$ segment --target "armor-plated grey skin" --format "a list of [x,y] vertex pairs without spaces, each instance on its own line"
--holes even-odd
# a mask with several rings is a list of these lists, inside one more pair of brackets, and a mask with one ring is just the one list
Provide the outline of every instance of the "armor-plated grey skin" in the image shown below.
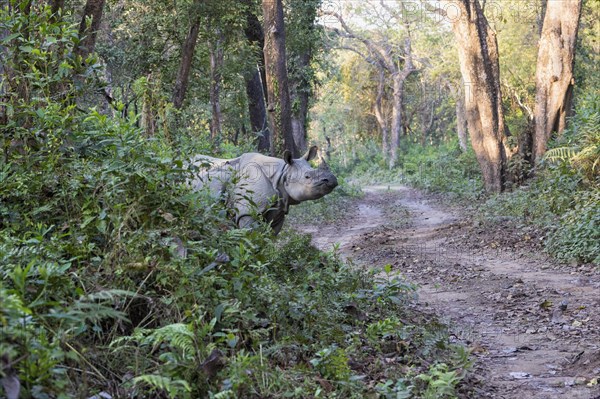
[[318,155],[318,147],[312,146],[304,156],[298,159],[293,159],[289,151],[285,151],[282,159],[271,157],[256,153],[247,153],[235,159],[221,159],[205,156],[194,157],[193,164],[201,170],[191,184],[196,190],[208,185],[213,196],[223,199],[234,212],[236,224],[240,227],[249,227],[255,220],[255,215],[261,215],[271,225],[276,235],[282,229],[285,216],[289,210],[289,206],[305,201],[318,199],[330,193],[339,183],[321,156],[319,166],[315,169],[308,163]]

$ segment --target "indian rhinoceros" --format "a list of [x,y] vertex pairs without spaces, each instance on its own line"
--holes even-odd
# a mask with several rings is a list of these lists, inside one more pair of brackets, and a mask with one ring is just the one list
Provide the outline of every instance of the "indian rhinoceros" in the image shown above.
[[208,185],[213,196],[223,199],[235,215],[235,222],[238,227],[248,227],[255,222],[255,217],[260,216],[270,224],[275,234],[279,234],[290,205],[295,205],[304,201],[318,199],[330,193],[339,183],[321,156],[318,168],[312,168],[309,162],[317,157],[318,148],[314,145],[300,159],[293,159],[290,151],[285,151],[282,159],[263,155],[258,153],[246,153],[237,158],[229,159],[221,159],[201,155],[194,158],[193,163],[200,170],[192,183],[194,190]]

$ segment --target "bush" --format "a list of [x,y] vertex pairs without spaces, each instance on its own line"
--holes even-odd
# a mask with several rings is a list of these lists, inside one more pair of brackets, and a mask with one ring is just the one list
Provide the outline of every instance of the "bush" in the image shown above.
[[473,150],[463,153],[455,140],[435,146],[424,147],[419,145],[412,145],[406,151],[402,153],[399,165],[401,169],[403,179],[412,185],[429,191],[447,193],[456,198],[471,200],[479,198],[483,195],[483,189],[479,167]]
[[493,216],[511,216],[528,223],[533,223],[546,232],[545,244],[548,251],[559,260],[600,263],[600,185],[598,169],[600,162],[600,96],[593,93],[586,96],[580,101],[578,109],[563,136],[554,141],[535,177],[529,185],[493,198],[483,207],[484,213]]
[[[225,206],[203,191],[193,192],[187,183],[194,172],[186,167],[186,153],[214,147],[190,131],[172,138],[164,128],[150,137],[137,127],[134,115],[114,119],[97,110],[76,106],[80,86],[97,68],[94,55],[85,60],[73,59],[72,51],[78,40],[75,29],[62,22],[53,22],[48,8],[37,2],[27,16],[16,2],[14,7],[0,9],[0,28],[13,32],[2,41],[9,49],[3,74],[10,70],[15,81],[28,85],[24,91],[11,91],[4,97],[8,123],[1,125],[3,154],[0,170],[0,381],[20,382],[20,397],[45,398],[90,397],[103,391],[114,397],[317,397],[325,390],[337,397],[363,397],[371,389],[349,362],[355,359],[397,379],[404,366],[425,372],[432,357],[456,369],[446,333],[431,332],[426,320],[406,310],[414,287],[398,280],[377,278],[375,271],[358,270],[340,261],[335,253],[321,253],[310,245],[310,237],[291,233],[275,241],[266,225],[253,230],[235,229]],[[413,326],[401,336],[365,336],[368,325],[396,317]],[[402,363],[382,369],[383,347],[403,347]],[[234,155],[243,148],[222,144],[223,155]],[[0,382],[0,394],[14,396],[7,384]],[[352,191],[339,190],[339,200]],[[415,376],[415,393],[422,391]]]

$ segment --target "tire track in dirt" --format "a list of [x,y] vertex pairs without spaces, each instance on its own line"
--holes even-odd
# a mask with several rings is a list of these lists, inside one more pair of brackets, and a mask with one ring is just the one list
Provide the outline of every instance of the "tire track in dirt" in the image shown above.
[[419,301],[422,306],[431,308],[449,325],[455,337],[470,347],[477,361],[475,371],[482,383],[475,397],[505,399],[600,399],[600,387],[594,383],[600,376],[600,275],[596,272],[581,273],[569,270],[562,270],[537,250],[517,249],[500,245],[480,246],[488,237],[478,235],[470,221],[461,211],[436,204],[419,192],[404,186],[377,186],[364,189],[365,195],[348,209],[346,218],[334,224],[299,228],[312,234],[314,245],[327,251],[337,244],[342,256],[353,260],[358,266],[375,267],[391,264],[394,271],[419,284]]

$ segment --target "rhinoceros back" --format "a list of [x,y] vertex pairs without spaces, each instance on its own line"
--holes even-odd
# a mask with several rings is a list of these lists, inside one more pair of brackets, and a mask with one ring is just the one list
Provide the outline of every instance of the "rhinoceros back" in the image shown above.
[[213,196],[224,200],[230,208],[234,209],[236,214],[236,223],[240,224],[240,219],[257,213],[262,214],[271,209],[279,194],[276,187],[278,178],[285,164],[282,160],[256,153],[247,153],[237,158],[229,159],[221,159],[202,155],[196,156],[191,163],[199,169],[192,183],[193,189],[199,189],[208,186]]

